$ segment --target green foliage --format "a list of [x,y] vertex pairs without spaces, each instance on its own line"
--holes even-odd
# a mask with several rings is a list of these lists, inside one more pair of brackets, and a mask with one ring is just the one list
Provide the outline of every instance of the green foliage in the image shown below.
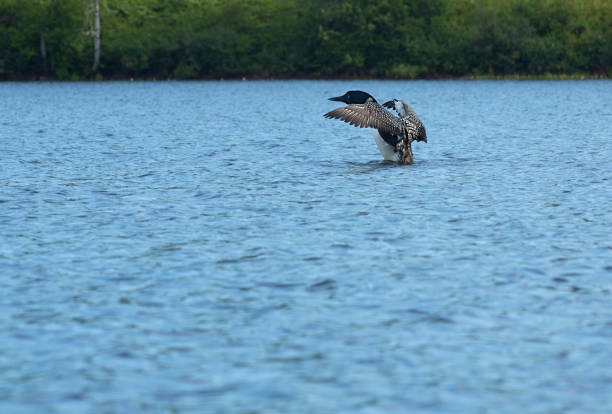
[[[192,78],[259,76],[299,76],[336,77],[351,76],[405,78],[462,76],[542,76],[583,75],[610,76],[612,72],[612,2],[604,0],[218,0],[101,0],[101,58],[99,72],[94,79],[125,78]],[[43,77],[62,79],[90,79],[93,57],[90,0],[0,0],[0,79],[36,79]]]
[[61,79],[69,79],[87,74],[88,59],[83,56],[88,44],[82,34],[83,29],[82,0],[42,0],[36,1],[0,0],[0,76],[4,78],[29,78],[51,76]]

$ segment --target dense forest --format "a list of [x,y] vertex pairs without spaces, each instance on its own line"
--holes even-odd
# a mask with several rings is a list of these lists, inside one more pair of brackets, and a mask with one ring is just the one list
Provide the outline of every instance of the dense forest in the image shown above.
[[[373,77],[406,78],[528,76],[612,76],[612,1],[604,0],[187,0],[0,0],[0,79],[72,79],[167,78],[186,79],[236,77]],[[96,58],[96,37],[99,45]]]

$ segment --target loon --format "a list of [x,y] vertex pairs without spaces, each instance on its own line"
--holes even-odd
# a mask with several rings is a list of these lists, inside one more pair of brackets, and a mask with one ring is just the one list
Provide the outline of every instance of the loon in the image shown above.
[[[384,159],[405,164],[413,163],[411,144],[413,140],[427,142],[427,137],[425,129],[421,121],[411,108],[403,101],[395,99],[385,102],[382,107],[369,93],[361,91],[348,91],[343,96],[329,98],[329,100],[347,103],[347,106],[335,109],[325,114],[324,117],[329,118],[340,119],[355,126],[373,128],[373,135],[376,143]],[[393,109],[398,113],[399,117],[394,116],[383,107]]]

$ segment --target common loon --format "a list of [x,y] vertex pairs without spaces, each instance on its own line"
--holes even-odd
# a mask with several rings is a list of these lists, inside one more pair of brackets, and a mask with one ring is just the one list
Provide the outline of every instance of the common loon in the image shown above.
[[[408,164],[413,162],[413,156],[411,146],[413,140],[427,142],[426,132],[422,123],[415,113],[405,102],[396,99],[386,102],[382,106],[368,93],[361,91],[348,91],[342,96],[329,98],[329,100],[347,103],[347,106],[333,110],[325,114],[324,117],[339,119],[359,127],[373,127],[373,135],[376,143],[385,160]],[[383,107],[393,109],[398,113],[399,117],[394,116]]]

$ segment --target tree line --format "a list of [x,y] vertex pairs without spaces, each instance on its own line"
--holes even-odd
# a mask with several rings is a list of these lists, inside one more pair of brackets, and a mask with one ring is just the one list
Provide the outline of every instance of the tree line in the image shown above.
[[0,0],[0,79],[87,79],[158,78],[192,79],[230,77],[359,77],[426,78],[473,76],[612,76],[612,1],[604,0],[218,0]]

